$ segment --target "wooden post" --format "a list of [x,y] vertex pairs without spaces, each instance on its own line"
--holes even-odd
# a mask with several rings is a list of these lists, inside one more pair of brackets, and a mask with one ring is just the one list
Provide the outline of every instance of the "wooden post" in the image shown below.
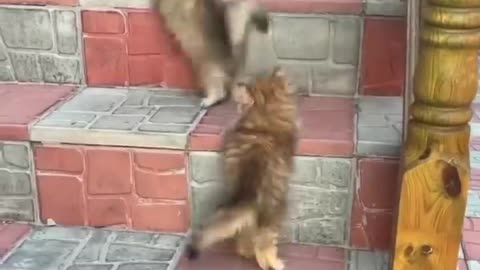
[[457,268],[459,246],[461,239],[470,178],[469,149],[470,128],[468,123],[472,115],[470,107],[477,91],[477,51],[480,45],[480,0],[425,0],[427,4],[422,6],[419,53],[414,79],[414,101],[409,111],[410,116],[402,161],[402,172],[394,255],[392,263],[394,270],[453,270]]

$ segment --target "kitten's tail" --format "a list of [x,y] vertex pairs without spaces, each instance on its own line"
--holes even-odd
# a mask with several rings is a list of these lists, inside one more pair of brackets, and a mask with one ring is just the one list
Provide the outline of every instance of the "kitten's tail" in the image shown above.
[[244,228],[255,225],[257,221],[256,208],[252,203],[243,203],[233,206],[224,208],[218,211],[210,224],[199,233],[194,234],[192,238],[192,243],[187,248],[187,256],[189,259],[193,259],[197,258],[200,252],[205,249],[221,241],[228,239],[232,237]]
[[251,14],[251,18],[250,18],[252,23],[256,28],[259,31],[263,33],[268,33],[270,26],[270,19],[268,15],[268,12],[261,8],[256,10]]

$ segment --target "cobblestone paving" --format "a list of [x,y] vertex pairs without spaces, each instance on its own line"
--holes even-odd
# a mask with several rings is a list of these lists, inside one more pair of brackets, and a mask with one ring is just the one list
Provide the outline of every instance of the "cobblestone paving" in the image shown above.
[[184,240],[183,236],[176,235],[156,234],[121,231],[95,230],[83,228],[43,227],[37,227],[30,235],[17,249],[0,264],[0,270],[171,270],[175,269],[180,258]]

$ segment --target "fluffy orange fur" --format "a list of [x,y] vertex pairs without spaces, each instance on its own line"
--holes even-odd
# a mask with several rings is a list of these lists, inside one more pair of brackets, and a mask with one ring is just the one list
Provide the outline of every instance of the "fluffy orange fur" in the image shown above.
[[191,256],[218,242],[231,238],[235,239],[237,254],[249,258],[255,258],[259,266],[264,270],[269,269],[281,270],[284,266],[282,260],[277,257],[277,242],[282,223],[287,210],[287,204],[288,182],[293,172],[293,158],[297,140],[296,111],[296,104],[284,74],[277,68],[273,73],[259,78],[251,86],[245,85],[237,89],[238,100],[241,104],[243,114],[233,129],[229,131],[225,138],[225,150],[224,159],[228,186],[231,190],[230,197],[226,205],[221,207],[204,229],[194,235],[190,251]]

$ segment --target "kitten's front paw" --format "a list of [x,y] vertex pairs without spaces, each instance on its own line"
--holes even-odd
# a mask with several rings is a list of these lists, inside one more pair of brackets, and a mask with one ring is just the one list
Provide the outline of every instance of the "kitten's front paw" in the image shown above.
[[213,105],[214,103],[215,102],[211,99],[207,98],[203,98],[200,104],[201,108],[203,109],[207,109]]
[[216,105],[222,101],[222,99],[213,98],[209,97],[205,97],[207,98],[203,98],[200,104],[201,108],[203,109],[207,109],[215,105]]

